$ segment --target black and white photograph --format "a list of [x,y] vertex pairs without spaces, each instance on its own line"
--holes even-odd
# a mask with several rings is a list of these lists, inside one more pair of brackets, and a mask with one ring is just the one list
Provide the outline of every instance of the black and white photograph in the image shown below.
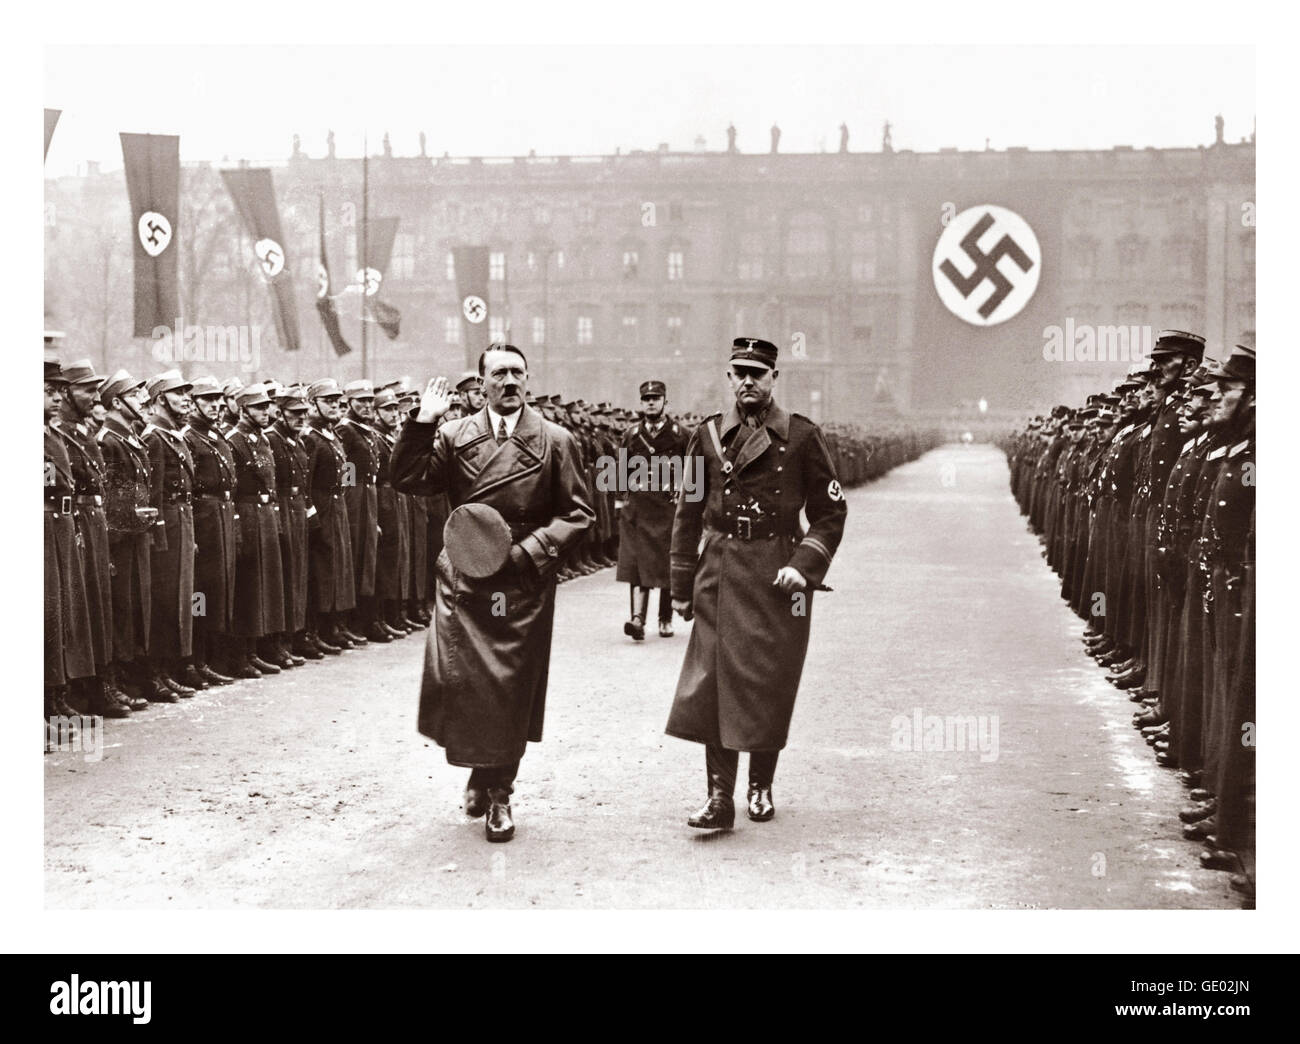
[[[278,30],[317,17],[303,6],[263,33],[242,7],[236,32],[204,31],[211,7],[183,32],[46,35],[32,70],[45,109],[41,201],[42,282],[14,302],[23,340],[43,298],[43,579],[43,693],[43,750],[14,748],[37,773],[29,811],[40,838],[34,912],[161,916],[315,910],[328,933],[341,912],[472,913],[465,930],[536,911],[724,914],[761,925],[766,915],[973,912],[1152,911],[1179,912],[1178,932],[1256,930],[1256,544],[1257,140],[1292,136],[1260,118],[1255,43],[1105,32],[1110,10],[1032,36],[873,31],[870,13],[828,8],[814,43],[782,35],[779,15],[710,13],[694,37],[689,8],[586,40],[560,3],[536,38],[491,39],[511,9],[475,8],[479,33],[438,34],[435,12],[333,9],[320,39]],[[10,591],[25,636],[8,653],[34,673],[35,615]],[[34,183],[33,111],[21,113],[13,164]],[[34,536],[21,523],[8,553],[34,564]],[[652,948],[677,952],[715,945],[681,935]],[[609,936],[585,948],[637,951],[638,940]],[[786,937],[767,952],[818,946]],[[1162,948],[1147,928],[1130,945]],[[750,42],[750,15],[772,34]],[[13,699],[35,699],[27,672]],[[1266,339],[1265,370],[1284,353]]]

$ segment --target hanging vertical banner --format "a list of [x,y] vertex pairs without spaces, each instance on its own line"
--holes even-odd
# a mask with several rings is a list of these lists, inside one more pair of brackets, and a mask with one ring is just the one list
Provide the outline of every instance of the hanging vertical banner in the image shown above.
[[400,331],[400,311],[382,300],[383,283],[388,271],[399,220],[396,216],[371,219],[358,228],[357,256],[362,259],[356,282],[363,288],[363,321],[377,322],[390,339],[395,339]]
[[476,366],[480,355],[490,342],[488,317],[489,313],[489,251],[487,246],[453,247],[453,262],[461,305],[467,365]]
[[319,256],[317,276],[316,307],[324,329],[336,354],[341,357],[351,353],[352,349],[341,333],[337,308],[333,292],[327,253],[325,225],[325,209],[323,193],[320,197],[320,209],[319,213],[320,235]]
[[222,177],[253,242],[253,252],[259,272],[270,287],[273,313],[279,343],[286,350],[295,351],[300,348],[300,332],[293,291],[292,270],[285,250],[270,168],[239,168],[221,171]]
[[47,159],[48,152],[54,131],[61,114],[61,110],[46,108],[44,111],[44,154]]
[[134,265],[134,337],[151,337],[158,327],[170,328],[179,315],[177,248],[176,244],[179,194],[179,140],[178,136],[120,133],[130,206]]

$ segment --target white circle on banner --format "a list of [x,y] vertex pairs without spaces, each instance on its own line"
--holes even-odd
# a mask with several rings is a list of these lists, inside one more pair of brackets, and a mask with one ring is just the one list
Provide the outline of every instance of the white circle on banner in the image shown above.
[[1034,295],[1040,279],[1042,264],[1041,247],[1030,225],[1016,213],[1003,207],[987,204],[969,208],[953,217],[938,239],[932,259],[932,274],[937,293],[949,311],[966,322],[978,326],[991,326],[1007,321],[1020,312]]
[[368,267],[363,269],[359,269],[356,274],[356,282],[363,286],[365,296],[372,296],[377,293],[382,282],[382,273],[374,267]]
[[487,306],[485,301],[477,295],[471,294],[464,298],[462,310],[466,320],[473,324],[480,324],[487,318]]
[[323,264],[318,263],[317,272],[317,276],[318,286],[316,295],[318,299],[323,299],[327,296],[329,288],[329,279],[327,271]]
[[140,241],[145,252],[151,257],[157,257],[168,247],[172,238],[172,227],[170,221],[163,214],[153,211],[146,211],[140,217],[137,228]]
[[268,279],[274,279],[284,268],[285,260],[283,250],[279,243],[269,238],[263,238],[254,243],[254,252],[261,267],[262,274]]

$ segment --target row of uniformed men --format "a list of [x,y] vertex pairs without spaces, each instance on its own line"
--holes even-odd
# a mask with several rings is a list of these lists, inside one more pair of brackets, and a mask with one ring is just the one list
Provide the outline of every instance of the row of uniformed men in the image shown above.
[[1149,366],[1131,373],[1111,391],[1092,395],[1080,409],[1057,406],[1008,442],[1013,492],[1041,541],[1047,562],[1062,578],[1062,595],[1087,624],[1082,638],[1089,653],[1111,671],[1107,678],[1139,705],[1133,718],[1163,766],[1180,769],[1193,803],[1180,813],[1186,837],[1205,843],[1199,860],[1207,868],[1233,871],[1232,886],[1253,898],[1255,690],[1254,666],[1255,348],[1238,344],[1221,363],[1204,357],[1205,341],[1199,335],[1167,329],[1155,341]]

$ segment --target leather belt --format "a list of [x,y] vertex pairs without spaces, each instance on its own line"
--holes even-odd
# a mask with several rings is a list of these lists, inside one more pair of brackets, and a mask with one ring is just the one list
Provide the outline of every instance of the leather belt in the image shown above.
[[75,503],[84,506],[103,506],[103,496],[99,494],[77,494],[75,497]]
[[229,502],[232,498],[231,492],[227,490],[219,493],[199,493],[195,494],[196,499],[221,502]]
[[179,503],[190,504],[193,498],[191,492],[187,491],[183,492],[178,492],[164,493],[162,502],[172,504]]
[[46,497],[44,504],[44,510],[58,514],[70,514],[72,510],[74,496],[68,495]]
[[752,541],[783,538],[789,538],[789,535],[779,530],[771,516],[756,518],[750,516],[740,515],[729,520],[733,525],[721,526],[706,522],[705,530],[715,532],[730,539],[739,539],[743,541]]
[[264,492],[253,496],[243,496],[236,498],[237,502],[241,504],[261,504],[266,505],[271,503],[271,494]]

